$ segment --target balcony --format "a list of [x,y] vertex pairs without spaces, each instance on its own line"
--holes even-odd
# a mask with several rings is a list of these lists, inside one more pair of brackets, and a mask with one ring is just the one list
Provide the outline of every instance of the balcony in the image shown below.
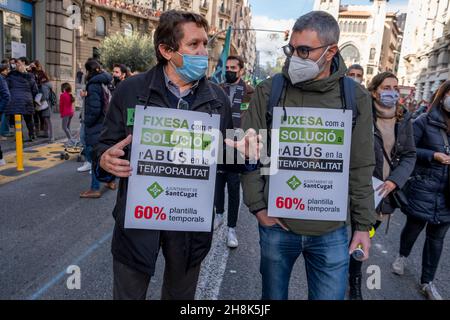
[[160,10],[155,10],[143,5],[125,2],[121,1],[121,2],[117,1],[101,0],[87,0],[85,5],[92,5],[98,7],[105,7],[113,11],[123,13],[130,15],[133,15],[138,17],[150,19],[156,21],[158,20],[161,13]]
[[192,5],[192,0],[180,0],[180,4],[182,8],[191,9]]
[[200,4],[200,10],[201,12],[206,14],[208,12],[209,8],[209,2],[205,0],[204,2],[203,0]]
[[219,10],[219,14],[228,18],[231,19],[231,10],[229,9],[227,9],[223,6],[221,6]]

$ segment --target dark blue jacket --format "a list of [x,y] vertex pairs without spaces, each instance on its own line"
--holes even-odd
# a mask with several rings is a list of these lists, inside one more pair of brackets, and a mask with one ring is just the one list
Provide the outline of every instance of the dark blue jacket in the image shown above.
[[0,113],[4,112],[4,111],[6,107],[9,103],[11,97],[10,94],[8,86],[4,76],[2,75],[0,75]]
[[102,84],[108,85],[112,80],[112,76],[106,72],[102,72],[96,75],[95,75],[87,82],[86,87],[87,95],[85,98],[84,119],[86,144],[93,146],[98,143],[99,138],[103,125],[105,115],[103,110],[104,102]]
[[413,124],[415,140],[417,151],[417,159],[414,171],[404,190],[408,198],[409,204],[403,211],[407,214],[428,222],[434,224],[450,222],[450,216],[449,173],[448,166],[442,164],[434,159],[434,153],[438,152],[445,153],[445,146],[444,139],[440,131],[442,129],[447,133],[447,125],[445,121],[440,107],[432,109],[429,113],[425,113],[415,120]]
[[23,73],[16,70],[10,72],[6,78],[10,93],[11,97],[10,103],[6,106],[5,110],[5,114],[21,114],[21,115],[34,113],[34,97],[38,94],[38,90],[33,74],[27,73]]

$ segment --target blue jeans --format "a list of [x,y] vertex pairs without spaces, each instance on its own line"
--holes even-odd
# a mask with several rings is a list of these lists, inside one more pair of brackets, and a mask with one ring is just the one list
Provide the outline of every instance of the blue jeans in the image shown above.
[[308,286],[308,300],[344,300],[347,286],[349,257],[347,228],[345,226],[322,236],[303,236],[287,231],[276,225],[268,227],[259,225],[261,254],[260,269],[262,277],[262,300],[287,300],[290,276],[294,265],[301,253],[304,257]]
[[[97,179],[94,171],[94,167],[92,167],[91,180],[91,190],[95,190],[96,191],[100,190],[100,183],[98,179]],[[86,151],[85,155],[88,162],[92,163],[92,158],[93,146],[91,145],[86,145]]]
[[0,118],[0,135],[6,135],[10,133],[9,128],[9,121],[6,115],[7,114],[1,113],[0,112],[1,117]]

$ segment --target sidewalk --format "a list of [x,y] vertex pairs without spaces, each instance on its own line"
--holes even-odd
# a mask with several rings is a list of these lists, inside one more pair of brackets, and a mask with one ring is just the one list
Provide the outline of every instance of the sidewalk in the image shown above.
[[[55,140],[66,139],[66,135],[62,129],[60,113],[51,112],[51,119],[53,131],[53,135]],[[7,137],[5,141],[1,140],[0,144],[4,153],[15,151],[15,135],[11,137]],[[71,132],[75,137],[79,137],[80,122],[79,117],[80,111],[75,109],[75,113],[72,119],[71,124]],[[37,137],[33,142],[24,142],[23,147],[27,148],[42,144],[49,143],[49,138],[41,138]],[[24,139],[27,140],[28,134],[25,123],[22,119],[22,130]],[[9,128],[11,133],[15,133],[13,129]]]

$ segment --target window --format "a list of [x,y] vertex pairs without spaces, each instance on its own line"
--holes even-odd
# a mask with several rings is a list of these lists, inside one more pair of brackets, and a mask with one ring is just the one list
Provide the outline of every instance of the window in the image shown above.
[[367,73],[368,75],[372,75],[373,73],[373,67],[367,67]]
[[376,50],[375,48],[371,48],[370,51],[369,61],[370,60],[374,60],[375,58]]
[[124,31],[124,35],[127,36],[131,36],[133,33],[133,25],[130,23],[125,23]]
[[360,55],[359,51],[354,45],[350,44],[349,44],[345,46],[340,50],[341,55],[343,58],[347,66],[349,66],[356,63],[360,64]]
[[157,0],[152,0],[152,7],[153,9],[157,9]]
[[96,36],[104,37],[106,34],[106,23],[104,18],[100,16],[96,18]]
[[224,23],[223,19],[219,19],[219,29],[222,30],[223,28],[223,21]]
[[33,43],[32,38],[32,21],[13,13],[0,11],[0,23],[2,23],[0,26],[0,40],[4,40],[0,44],[0,56],[7,58],[14,56],[17,58],[19,56],[26,56],[30,58],[32,55],[32,47]]

